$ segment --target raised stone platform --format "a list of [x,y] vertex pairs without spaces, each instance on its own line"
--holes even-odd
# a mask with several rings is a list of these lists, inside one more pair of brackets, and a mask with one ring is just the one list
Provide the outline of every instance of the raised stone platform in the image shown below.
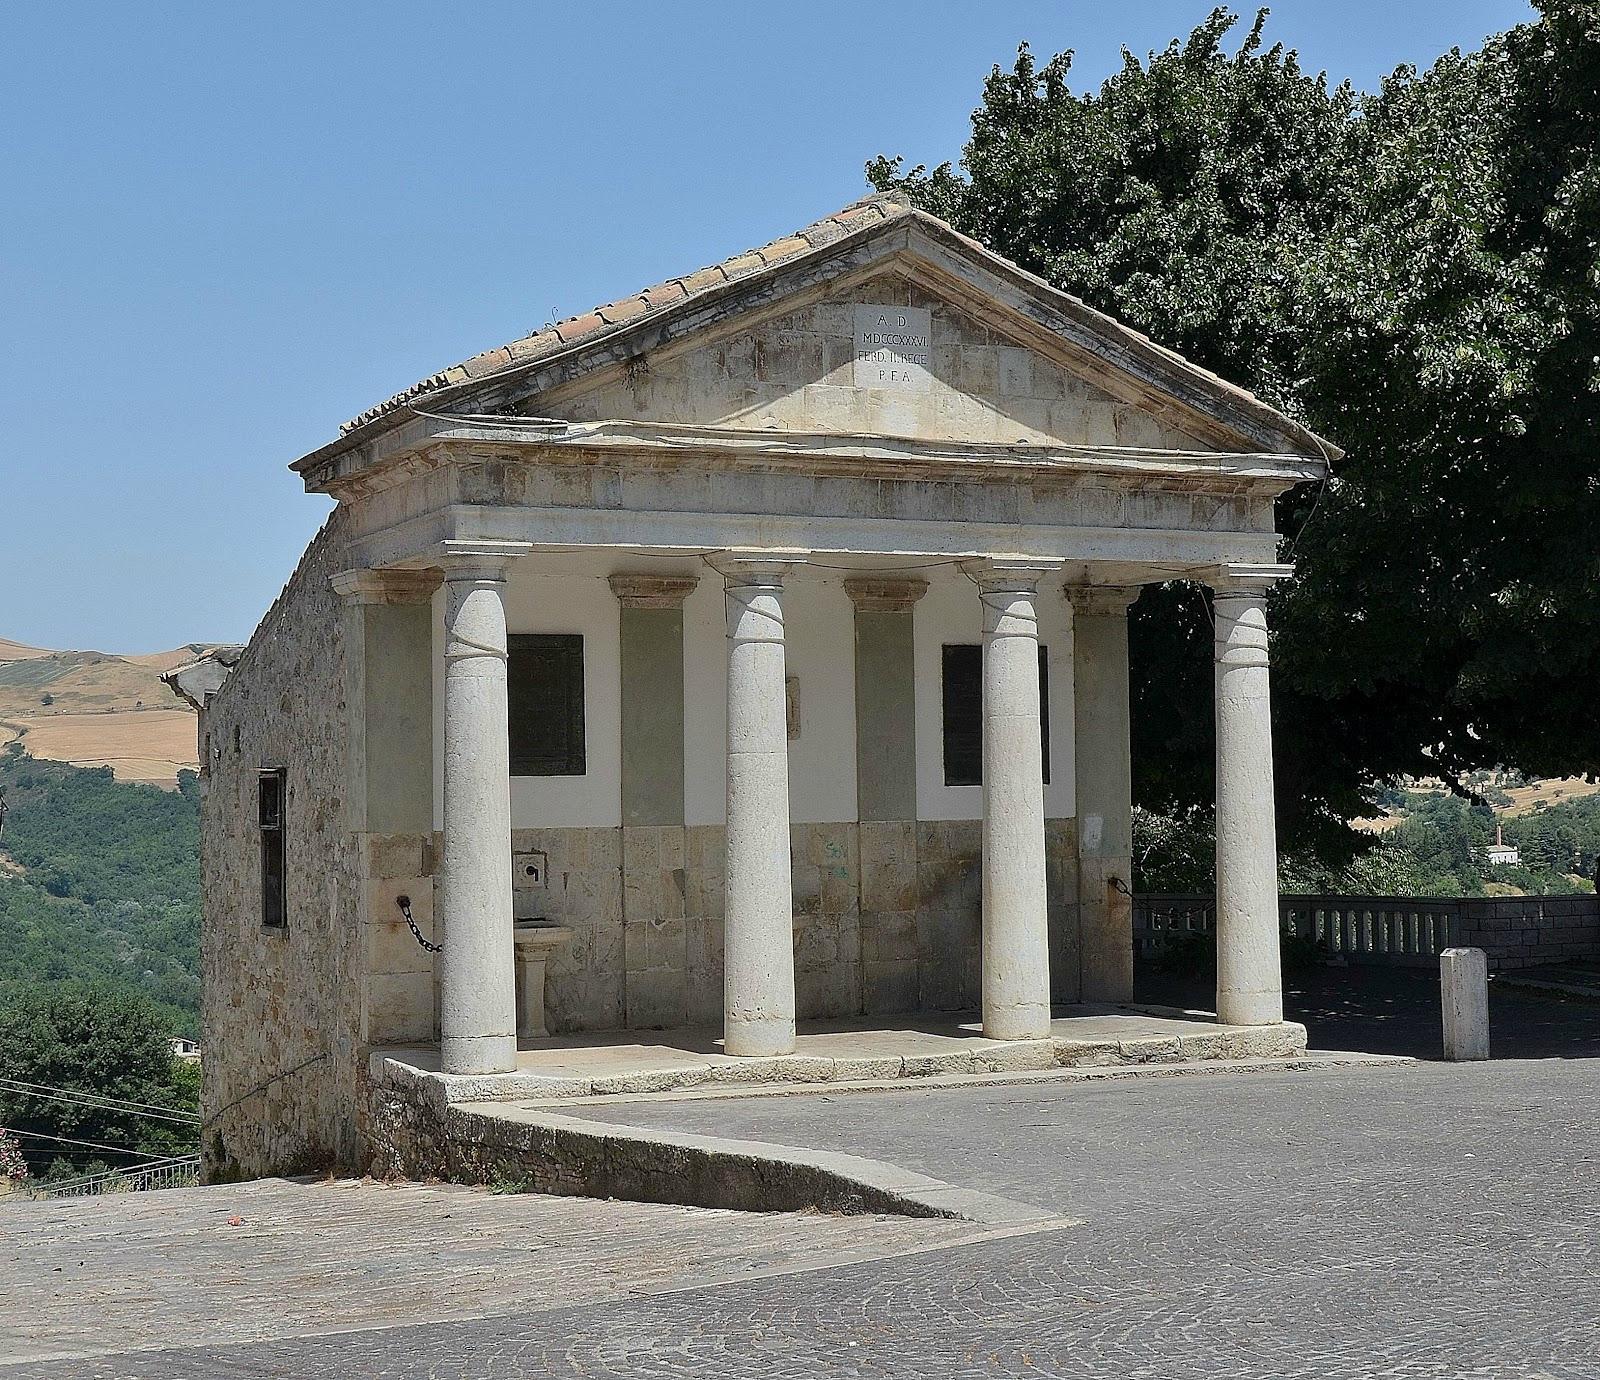
[[794,1055],[758,1058],[725,1056],[714,1031],[666,1032],[648,1039],[635,1032],[538,1040],[519,1052],[517,1072],[486,1077],[440,1074],[436,1049],[382,1051],[374,1055],[368,1135],[376,1174],[477,1182],[506,1182],[546,1192],[765,1210],[804,1209],[963,1217],[992,1224],[1028,1220],[1038,1214],[1012,1203],[872,1160],[832,1152],[634,1128],[584,1118],[584,1107],[623,1096],[687,1096],[836,1088],[843,1091],[1024,1078],[1057,1078],[1294,1063],[1306,1051],[1306,1029],[1293,1022],[1264,1027],[1221,1026],[1197,1012],[1082,1006],[1060,1008],[1048,1041],[986,1040],[976,1019],[920,1020],[885,1029],[812,1022],[801,1030]]
[[723,1054],[719,1032],[712,1030],[592,1033],[523,1042],[514,1074],[458,1076],[440,1073],[436,1048],[388,1049],[372,1054],[373,1083],[421,1082],[436,1107],[463,1102],[549,1100],[715,1086],[902,1079],[933,1075],[1029,1072],[1043,1069],[1296,1056],[1306,1050],[1306,1028],[1296,1023],[1249,1027],[1220,1025],[1206,1013],[1168,1009],[1081,1005],[1057,1007],[1050,1040],[998,1041],[984,1038],[976,1015],[908,1018],[891,1026],[864,1029],[859,1022],[804,1022],[794,1055],[740,1058]]

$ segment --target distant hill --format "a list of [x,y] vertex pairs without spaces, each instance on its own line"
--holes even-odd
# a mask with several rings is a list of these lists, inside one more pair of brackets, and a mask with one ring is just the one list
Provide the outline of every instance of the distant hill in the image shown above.
[[19,739],[32,757],[88,767],[109,766],[119,780],[175,787],[179,770],[197,767],[196,723],[194,713],[159,680],[161,673],[204,654],[213,644],[196,643],[154,654],[119,655],[93,651],[51,651],[0,638],[0,746]]

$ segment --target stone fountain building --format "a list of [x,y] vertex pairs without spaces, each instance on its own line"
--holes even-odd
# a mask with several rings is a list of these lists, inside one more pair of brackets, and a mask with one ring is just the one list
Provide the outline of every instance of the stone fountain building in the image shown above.
[[505,1076],[546,1035],[712,1027],[732,1058],[787,1058],[799,1023],[825,1017],[869,1032],[913,1013],[979,1011],[985,1038],[1047,1040],[1054,1005],[1132,1000],[1127,608],[1145,583],[1203,580],[1216,592],[1220,1022],[1281,1028],[1265,595],[1279,578],[1273,498],[1325,473],[1332,448],[1274,409],[1012,265],[923,212],[878,195],[771,244],[568,320],[435,375],[356,418],[293,469],[338,505],[231,672],[175,677],[202,707],[206,1158],[213,1175],[363,1163],[374,1052],[428,1047],[445,1075]]

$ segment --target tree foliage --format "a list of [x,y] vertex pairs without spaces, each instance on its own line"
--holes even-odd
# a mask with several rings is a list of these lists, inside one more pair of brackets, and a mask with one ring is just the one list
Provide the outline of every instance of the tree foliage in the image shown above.
[[[1595,0],[1538,0],[1541,17],[1466,54],[1449,52],[1425,73],[1402,67],[1366,97],[1301,70],[1293,52],[1265,44],[1265,10],[1230,54],[1236,15],[1219,8],[1188,37],[1141,61],[1132,56],[1096,93],[1072,91],[1070,52],[1039,65],[1025,46],[1012,69],[991,72],[959,171],[874,159],[867,176],[880,188],[895,187],[1010,258],[1292,413],[1348,451],[1326,489],[1287,495],[1279,512],[1299,574],[1273,601],[1280,835],[1287,846],[1342,865],[1356,846],[1343,821],[1370,811],[1382,782],[1507,763],[1544,776],[1600,771],[1600,727],[1591,708],[1600,659],[1600,21]],[[1157,813],[1179,818],[1211,799],[1210,637],[1203,591],[1170,586],[1141,599],[1133,623],[1136,798]]]
[[31,759],[15,748],[0,756],[0,782],[9,802],[2,845],[7,861],[0,873],[0,1003],[16,999],[38,985],[92,979],[147,996],[157,1006],[170,1033],[197,1033],[199,954],[198,791],[194,773],[182,773],[178,792],[116,781],[108,769],[87,769]]
[[[102,985],[64,984],[18,992],[0,1010],[0,1067],[9,1083],[0,1087],[0,1123],[15,1134],[34,1174],[48,1169],[81,1171],[96,1163],[119,1168],[151,1156],[193,1152],[198,1134],[193,1127],[180,1122],[40,1095],[41,1089],[64,1089],[193,1114],[197,1108],[198,1084],[192,1071],[173,1060],[165,1019],[153,1003],[133,992]],[[16,1089],[14,1083],[34,1085],[34,1090]]]

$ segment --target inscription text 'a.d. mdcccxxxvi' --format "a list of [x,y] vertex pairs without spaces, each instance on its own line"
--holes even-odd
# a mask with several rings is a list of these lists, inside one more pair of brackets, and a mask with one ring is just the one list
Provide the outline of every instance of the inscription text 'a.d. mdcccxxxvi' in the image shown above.
[[854,308],[854,383],[856,387],[925,393],[931,386],[931,310],[924,308],[859,305]]

